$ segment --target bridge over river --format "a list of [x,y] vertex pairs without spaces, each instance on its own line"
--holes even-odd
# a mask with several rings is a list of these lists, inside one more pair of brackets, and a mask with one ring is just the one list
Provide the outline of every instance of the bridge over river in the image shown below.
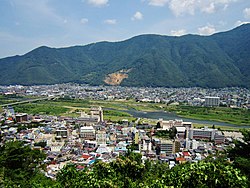
[[30,99],[16,102],[4,104],[0,105],[1,107],[5,107],[12,106],[20,104],[30,103],[44,100],[52,100],[58,98],[58,96],[52,96],[48,97],[45,97],[33,99]]

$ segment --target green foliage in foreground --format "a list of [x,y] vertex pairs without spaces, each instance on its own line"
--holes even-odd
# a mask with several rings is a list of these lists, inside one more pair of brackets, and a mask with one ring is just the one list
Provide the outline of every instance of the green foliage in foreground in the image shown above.
[[[230,150],[229,152],[229,156],[233,161],[234,159],[233,166],[239,169],[250,179],[250,131],[249,129],[247,130],[241,130],[242,133],[244,137],[244,142],[236,141],[235,142],[235,147]],[[249,183],[249,188],[250,186],[250,181]]]
[[44,187],[69,188],[92,187],[96,188],[125,187],[131,188],[144,187],[152,188],[171,187],[216,187],[220,188],[227,187],[247,187],[248,180],[246,176],[242,175],[239,169],[235,168],[229,163],[218,161],[202,161],[198,163],[195,163],[180,165],[170,169],[166,163],[162,163],[155,161],[146,161],[143,163],[141,159],[141,155],[130,151],[127,156],[118,158],[116,160],[109,163],[105,163],[100,161],[95,163],[91,168],[86,168],[83,170],[77,170],[75,165],[71,164],[64,167],[58,174],[56,180],[52,180],[45,177],[44,174],[40,173],[38,166],[44,157],[44,155],[38,151],[31,150],[29,146],[25,146],[20,142],[9,142],[0,148],[1,149],[0,158],[0,187],[7,187],[40,188]]
[[247,178],[240,173],[240,170],[234,168],[228,164],[224,164],[221,162],[207,162],[201,161],[201,162],[182,165],[176,166],[169,174],[163,175],[162,180],[165,184],[172,185],[175,187],[218,187],[222,188],[235,187],[247,187]]
[[133,188],[140,187],[211,187],[225,188],[230,187],[247,187],[247,178],[241,174],[239,170],[232,167],[231,165],[220,162],[207,162],[203,161],[198,163],[194,163],[177,166],[170,171],[166,164],[155,163],[147,161],[145,164],[139,162],[128,158],[122,159],[118,158],[115,162],[107,163],[100,162],[94,165],[93,170],[86,169],[83,171],[77,171],[74,165],[66,166],[58,175],[58,182],[65,187],[127,187]]
[[39,184],[49,185],[52,181],[39,172],[40,162],[45,158],[45,154],[37,150],[32,150],[29,146],[25,146],[22,142],[17,141],[13,142],[8,142],[4,145],[0,147],[0,187],[22,187],[29,188],[35,187],[32,183]]

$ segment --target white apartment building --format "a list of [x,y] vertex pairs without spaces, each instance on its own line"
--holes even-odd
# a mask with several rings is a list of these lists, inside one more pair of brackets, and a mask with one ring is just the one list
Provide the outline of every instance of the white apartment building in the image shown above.
[[168,130],[173,127],[186,127],[188,129],[193,127],[192,124],[192,122],[185,122],[181,119],[179,119],[164,121],[163,119],[159,119],[159,121],[158,121],[161,127],[160,129],[164,130]]
[[148,152],[152,150],[152,144],[149,138],[145,139],[143,139],[141,145],[140,150],[143,151],[147,151]]
[[220,102],[220,98],[219,97],[215,97],[207,96],[205,98],[205,104],[203,105],[208,106],[219,106]]

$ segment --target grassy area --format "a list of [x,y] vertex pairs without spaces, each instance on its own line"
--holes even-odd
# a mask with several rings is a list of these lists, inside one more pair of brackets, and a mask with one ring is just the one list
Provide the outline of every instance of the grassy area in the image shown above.
[[116,122],[121,121],[125,119],[126,119],[130,122],[134,121],[137,119],[133,117],[124,117],[114,116],[106,115],[108,116],[104,116],[104,120]]
[[109,116],[113,116],[126,117],[130,117],[133,116],[129,114],[129,113],[117,111],[115,110],[104,110],[104,117],[105,115]]
[[15,111],[19,112],[23,112],[31,114],[38,114],[59,115],[73,117],[79,117],[81,111],[88,113],[91,106],[100,106],[104,108],[104,119],[106,120],[119,121],[123,119],[128,119],[130,122],[136,119],[130,114],[126,112],[121,112],[121,110],[127,110],[131,109],[147,111],[153,111],[157,110],[162,109],[161,104],[147,103],[138,103],[132,100],[126,101],[119,101],[121,100],[114,101],[92,100],[70,99],[56,99],[58,100],[42,101],[38,101],[34,103],[21,104],[14,106]]
[[203,107],[183,106],[170,106],[165,109],[168,111],[176,112],[178,116],[189,118],[203,120],[208,120],[215,121],[224,122],[237,125],[250,125],[250,110],[244,109],[220,107]]
[[107,120],[116,121],[120,121],[124,119],[128,119],[128,121],[132,121],[136,119],[130,114],[125,112],[122,112],[114,110],[104,110],[104,119]]
[[21,104],[14,106],[15,111],[21,112],[25,112],[31,114],[37,114],[39,113],[53,115],[60,115],[74,117],[80,117],[80,110],[88,113],[91,106],[100,106],[104,108],[104,119],[109,120],[118,121],[124,119],[129,119],[130,122],[135,119],[129,113],[124,112],[120,112],[123,110],[129,110],[134,109],[140,111],[151,111],[164,110],[174,112],[179,116],[189,118],[203,120],[209,120],[216,121],[225,122],[237,125],[250,125],[250,110],[244,109],[234,109],[222,107],[203,107],[181,106],[167,106],[166,104],[144,103],[139,103],[132,100],[116,100],[112,101],[98,100],[92,100],[70,99],[56,99],[58,100],[43,101],[39,101],[35,103]]
[[11,94],[11,96],[1,95],[0,96],[0,105],[11,103],[19,101],[17,98],[13,98]]
[[133,100],[122,100],[106,101],[102,101],[96,100],[98,101],[90,101],[90,102],[103,107],[106,108],[110,108],[118,110],[127,110],[134,109],[140,111],[151,111],[162,110],[163,106],[167,106],[163,104],[147,103],[139,103]]
[[[238,131],[242,128],[238,127],[240,128],[235,127],[225,126],[215,125],[215,128],[218,129],[222,130],[223,131]],[[193,123],[194,128],[202,128],[206,126],[206,127],[211,128],[213,127],[213,125],[207,124],[201,124]]]
[[63,106],[67,107],[84,108],[89,108],[92,106],[100,106],[103,108],[120,111],[134,109],[140,111],[152,111],[161,110],[167,105],[162,104],[148,103],[138,103],[133,100],[116,100],[112,101],[106,100],[92,100],[70,99],[64,100],[66,99],[57,99],[59,100],[49,101],[44,101],[38,102],[44,104],[49,103],[50,105]]
[[0,98],[0,105],[12,103],[16,102],[25,101],[25,100],[38,98],[39,97],[27,96],[20,96],[15,94],[9,95],[2,95],[1,93]]
[[51,105],[47,104],[33,103],[29,103],[25,104],[22,104],[14,106],[14,110],[17,112],[19,112],[31,114],[39,114],[56,115],[60,115],[67,112],[68,109],[60,106]]

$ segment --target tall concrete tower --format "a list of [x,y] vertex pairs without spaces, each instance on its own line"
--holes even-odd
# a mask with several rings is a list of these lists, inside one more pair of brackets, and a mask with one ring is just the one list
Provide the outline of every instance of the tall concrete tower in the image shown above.
[[92,107],[90,111],[92,119],[93,118],[98,118],[98,122],[103,122],[104,121],[103,118],[103,111],[101,107],[100,106],[98,107]]

